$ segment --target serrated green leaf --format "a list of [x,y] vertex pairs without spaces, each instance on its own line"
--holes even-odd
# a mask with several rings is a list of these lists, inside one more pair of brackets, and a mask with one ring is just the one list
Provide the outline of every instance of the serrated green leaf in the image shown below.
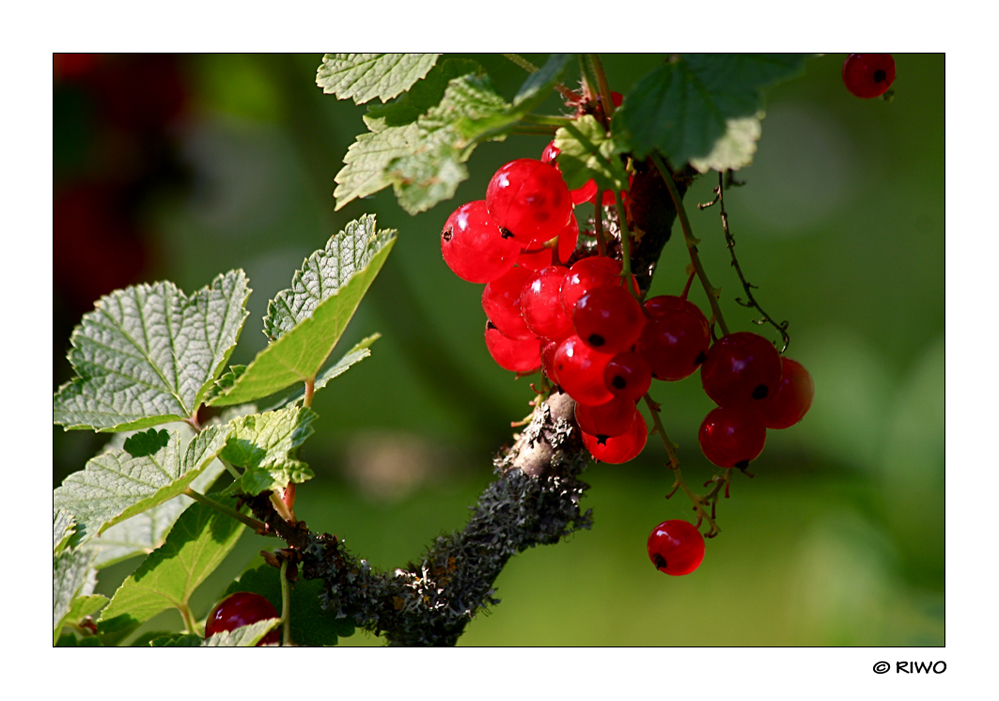
[[142,457],[154,454],[158,452],[167,445],[170,439],[170,433],[165,430],[151,430],[133,434],[124,441],[123,449],[133,457]]
[[[314,392],[321,390],[332,380],[347,371],[350,367],[372,354],[369,348],[381,335],[376,333],[359,342],[339,360],[320,374],[316,379],[314,386]],[[275,405],[269,407],[264,411],[273,411],[297,402],[305,396],[304,387],[286,397]]]
[[326,94],[333,94],[339,99],[351,98],[357,104],[362,104],[377,97],[384,102],[404,92],[429,72],[441,54],[325,54],[318,70],[316,82]]
[[170,634],[156,633],[151,633],[142,636],[137,640],[130,644],[131,646],[146,645],[153,647],[201,647],[205,640],[199,635],[187,633]]
[[558,166],[569,189],[578,189],[591,179],[595,180],[600,189],[621,191],[628,189],[628,174],[619,156],[624,151],[592,115],[586,115],[556,130],[554,144],[560,151],[557,158]]
[[77,620],[72,617],[75,615],[74,602],[81,597],[88,599],[92,593],[96,584],[96,573],[93,567],[94,553],[78,550],[68,550],[53,558],[53,619],[54,641],[58,639],[64,626]]
[[692,159],[705,159],[713,150],[717,141],[725,135],[728,120],[752,116],[763,107],[762,89],[803,73],[806,54],[687,54],[676,61],[662,65],[641,79],[626,97],[614,121],[615,134],[623,145],[626,140],[636,157],[642,158],[657,149],[675,166],[680,166]]
[[298,483],[308,480],[314,475],[307,465],[296,458],[300,446],[314,431],[312,425],[317,416],[309,407],[290,406],[279,411],[243,416],[230,422],[231,435],[220,457],[234,465],[246,468],[244,474],[231,488],[255,495],[267,490],[283,489],[291,482]]
[[75,524],[71,514],[63,508],[55,508],[53,516],[53,554],[58,555],[63,551],[75,532]]
[[416,83],[406,92],[394,102],[382,105],[377,104],[369,106],[365,121],[370,125],[376,122],[382,127],[397,127],[413,123],[430,109],[440,103],[451,80],[461,76],[482,71],[480,64],[473,60],[449,58],[436,66],[421,80]]
[[[172,526],[180,516],[194,501],[189,497],[181,495],[105,529],[100,537],[89,540],[83,547],[95,550],[97,554],[93,564],[98,570],[139,554],[147,555],[162,545]],[[224,465],[218,460],[214,460],[190,485],[191,490],[205,494],[211,486],[225,469]]]
[[293,277],[292,287],[279,293],[270,304],[265,323],[265,333],[273,340],[254,360],[229,390],[212,400],[213,406],[245,403],[274,394],[296,383],[314,380],[340,338],[366,292],[383,265],[396,240],[396,230],[376,230],[375,215],[364,215],[331,239],[325,248],[313,254]]
[[173,432],[168,443],[155,454],[135,457],[124,450],[113,449],[90,460],[83,471],[71,474],[54,493],[54,506],[72,514],[77,524],[76,544],[81,544],[113,525],[181,494],[199,474],[208,467],[225,445],[229,429],[221,426],[208,426],[183,450],[179,432]]
[[[110,632],[132,629],[168,608],[186,608],[193,592],[218,566],[235,545],[245,527],[240,522],[201,503],[195,503],[184,512],[174,525],[162,546],[149,555],[133,574],[124,581],[102,613],[99,623],[99,631]],[[218,501],[233,509],[236,505],[236,501],[219,498]]]
[[269,618],[236,629],[232,631],[223,631],[209,637],[202,642],[202,647],[252,647],[257,645],[269,632],[280,624],[280,618]]
[[[327,646],[337,644],[338,637],[350,637],[355,631],[353,621],[347,618],[339,618],[321,606],[323,583],[318,580],[300,580],[290,592],[291,638],[295,644],[309,646]],[[235,581],[229,585],[223,596],[240,591],[257,593],[268,599],[279,611],[281,607],[281,587],[279,571],[270,565],[262,564],[246,571]]]
[[98,301],[93,312],[86,314],[71,336],[72,349],[68,357],[78,377],[60,387],[54,399],[54,422],[72,430],[87,428],[99,431],[124,431],[191,418],[225,365],[235,345],[247,314],[245,306],[249,291],[245,274],[239,269],[217,277],[211,285],[188,297],[169,282],[139,285],[114,292]]
[[756,116],[726,120],[726,133],[716,142],[710,154],[703,159],[695,158],[690,159],[690,164],[701,173],[705,173],[712,169],[721,172],[728,170],[737,170],[751,164],[757,148],[757,143],[761,135],[761,120],[764,114],[759,112]]

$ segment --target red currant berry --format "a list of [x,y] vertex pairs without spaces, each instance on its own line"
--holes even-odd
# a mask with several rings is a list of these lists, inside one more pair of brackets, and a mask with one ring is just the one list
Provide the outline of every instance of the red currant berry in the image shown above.
[[[561,303],[567,314],[571,315],[574,311],[577,301],[587,292],[597,287],[612,286],[621,286],[621,277],[622,267],[620,261],[603,256],[591,256],[579,260],[571,266],[560,291],[560,297]],[[632,276],[632,283],[636,294],[640,294],[636,279]]]
[[535,272],[529,279],[521,294],[520,303],[521,313],[527,326],[537,337],[552,340],[561,340],[572,333],[572,322],[559,303],[559,291],[568,269],[561,266],[549,266]]
[[723,406],[714,409],[704,418],[699,433],[699,441],[704,455],[715,465],[726,468],[737,467],[744,468],[761,453],[765,445],[766,429],[760,417],[754,412],[744,409]]
[[604,438],[581,432],[581,437],[585,447],[594,459],[603,462],[613,464],[620,464],[628,462],[638,456],[645,447],[648,436],[648,430],[646,422],[640,411],[635,410],[635,417],[629,430],[620,436]]
[[559,386],[578,403],[590,405],[600,405],[609,401],[615,397],[607,388],[603,379],[606,366],[613,356],[595,351],[589,347],[576,335],[571,335],[561,342],[554,355],[554,368]]
[[520,252],[522,245],[509,236],[505,236],[488,214],[483,199],[461,205],[447,219],[441,235],[441,246],[443,258],[450,269],[463,280],[475,283],[487,283],[502,276],[512,268]]
[[[667,311],[684,311],[703,318],[704,316],[699,307],[685,298],[671,295],[662,295],[646,299],[643,305],[646,314],[650,317],[656,317]],[[707,321],[705,317],[705,325],[707,325]]]
[[705,550],[704,538],[693,525],[683,520],[667,520],[652,530],[647,543],[647,550],[651,560],[658,570],[667,574],[678,576],[691,573],[701,564]]
[[[238,628],[270,618],[279,618],[278,613],[269,600],[259,594],[248,592],[236,592],[226,597],[215,606],[207,617],[205,627],[205,638],[224,631],[232,631]],[[278,644],[280,640],[280,633],[279,629],[273,629],[256,645]]]
[[528,328],[522,317],[520,307],[520,297],[533,273],[529,269],[517,266],[513,268],[504,276],[485,285],[482,296],[482,305],[487,317],[501,333],[511,339],[521,339],[534,338],[534,334]]
[[797,361],[782,357],[782,380],[773,396],[760,406],[760,413],[765,426],[772,429],[781,429],[789,427],[799,422],[810,408],[814,395],[814,383],[809,372]]
[[574,410],[576,420],[583,432],[599,438],[606,438],[619,436],[625,434],[632,426],[637,411],[634,401],[615,397],[605,404],[593,406],[576,403]]
[[541,341],[541,357],[542,369],[544,373],[554,384],[558,385],[559,383],[555,370],[555,353],[561,343],[557,341]]
[[572,215],[572,204],[569,192],[559,172],[554,166],[531,159],[517,159],[501,167],[494,175],[487,187],[486,200],[489,213],[500,227],[510,232],[523,248],[535,241],[547,241],[559,233]]
[[757,407],[759,403],[775,393],[781,381],[782,368],[779,354],[773,345],[763,337],[750,332],[736,332],[723,337],[713,344],[707,353],[701,368],[702,384],[707,395],[718,405],[736,407]]
[[559,265],[568,261],[575,249],[579,234],[578,224],[574,216],[569,221],[559,234],[557,240],[540,244],[536,242],[523,250],[517,260],[517,265],[523,267],[536,270],[552,265]]
[[622,287],[608,286],[591,289],[576,302],[572,317],[573,326],[576,333],[587,345],[601,352],[614,354],[628,350],[635,344],[641,334],[646,322],[646,318],[637,299]]
[[485,342],[488,351],[496,363],[504,369],[523,374],[534,372],[541,367],[540,351],[540,343],[537,338],[517,339],[511,339],[504,336],[492,322],[487,322],[485,333]]
[[885,93],[893,83],[896,73],[895,63],[891,54],[850,54],[843,64],[842,75],[844,83],[849,91],[858,97],[867,99],[877,97]]
[[678,381],[691,375],[703,361],[710,343],[709,327],[703,314],[698,309],[696,314],[674,309],[662,311],[659,315],[652,318],[647,323],[639,340],[638,351],[648,362],[653,378],[664,381]]
[[604,371],[604,380],[607,387],[615,396],[636,401],[647,393],[651,384],[651,369],[644,356],[634,352],[623,352],[614,356],[607,365]]

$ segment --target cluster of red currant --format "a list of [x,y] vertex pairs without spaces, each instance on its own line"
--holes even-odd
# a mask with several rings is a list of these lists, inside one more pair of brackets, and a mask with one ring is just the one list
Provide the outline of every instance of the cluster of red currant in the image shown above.
[[[592,180],[578,190],[569,191],[554,161],[559,152],[552,142],[539,159],[516,159],[499,168],[488,184],[485,199],[462,204],[446,219],[441,238],[442,255],[449,268],[465,281],[485,284],[481,301],[487,317],[484,343],[499,366],[522,375],[542,370],[546,377],[575,401],[575,416],[585,446],[595,460],[617,464],[629,461],[643,451],[650,430],[636,403],[647,394],[652,380],[681,381],[700,368],[703,390],[718,405],[703,421],[698,438],[705,456],[718,467],[743,469],[762,452],[768,428],[782,428],[798,423],[810,406],[814,392],[811,377],[799,363],[782,357],[770,342],[754,333],[730,333],[712,343],[711,325],[701,310],[683,296],[663,295],[643,300],[635,276],[625,276],[621,261],[602,255],[578,255],[579,229],[573,207],[586,201],[596,204],[597,186]],[[696,526],[675,519],[659,525],[648,538],[648,553],[656,567],[667,574],[680,575],[696,570],[704,555],[704,541]],[[614,192],[604,194],[600,205],[613,205],[617,198]]]

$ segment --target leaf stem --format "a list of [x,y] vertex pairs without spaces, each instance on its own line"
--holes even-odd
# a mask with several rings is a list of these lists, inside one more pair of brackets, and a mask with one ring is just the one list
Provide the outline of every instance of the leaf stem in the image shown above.
[[598,91],[598,95],[603,113],[608,123],[613,113],[615,108],[611,97],[611,93],[602,62],[598,54],[587,54],[586,56],[596,80]]
[[177,607],[183,619],[185,627],[185,632],[191,634],[198,634],[198,629],[196,620],[190,607],[187,601],[177,603]]
[[267,534],[267,527],[264,523],[216,501],[188,487],[184,490],[183,494],[206,506],[231,517],[253,529],[257,533],[263,535]]
[[[517,54],[511,53],[504,53],[503,56],[529,73],[537,73],[540,69],[529,61]],[[562,83],[558,83],[555,88],[565,99],[574,101],[580,97]]]
[[521,119],[522,122],[530,125],[536,125],[562,127],[572,123],[573,119],[569,117],[552,115],[544,115],[526,114]]
[[693,235],[691,225],[682,201],[671,174],[659,154],[653,151],[651,157],[670,194],[679,219],[693,267],[706,293],[715,320],[718,324],[723,335],[728,335],[729,331],[721,312],[718,302],[719,289],[712,286],[700,260],[697,250],[698,241]]

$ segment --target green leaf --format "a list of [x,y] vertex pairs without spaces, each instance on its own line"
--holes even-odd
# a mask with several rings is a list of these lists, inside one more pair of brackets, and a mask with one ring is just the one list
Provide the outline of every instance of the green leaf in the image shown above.
[[803,73],[806,54],[690,54],[659,67],[641,79],[626,97],[614,120],[615,135],[623,142],[627,140],[633,153],[640,159],[657,149],[677,168],[692,159],[704,159],[712,152],[717,141],[725,135],[729,120],[754,116],[763,106],[762,89]]
[[510,106],[500,112],[487,113],[487,116],[466,117],[458,121],[457,127],[465,138],[479,140],[495,137],[509,133],[516,124],[545,101],[559,82],[566,66],[571,58],[572,54],[553,54],[539,71],[530,75],[521,87]]
[[376,97],[384,102],[406,91],[429,72],[441,54],[325,54],[318,70],[316,83],[327,94],[334,94],[339,99],[352,98],[355,104],[362,104]]
[[721,172],[727,170],[737,170],[751,164],[757,148],[757,143],[761,135],[761,120],[764,116],[762,111],[755,116],[729,119],[726,123],[726,132],[715,144],[710,154],[703,159],[695,158],[690,159],[690,164],[702,174],[712,169]]
[[[98,628],[103,632],[111,632],[134,628],[163,611],[173,607],[181,609],[188,607],[192,593],[218,566],[235,545],[245,527],[239,522],[201,503],[195,503],[184,512],[173,527],[163,545],[148,556],[135,572],[124,581],[102,613]],[[235,508],[235,500],[218,499],[226,505]]]
[[296,383],[314,380],[340,338],[366,292],[383,265],[396,240],[396,230],[376,230],[374,215],[364,215],[331,239],[325,248],[313,254],[293,277],[291,288],[281,292],[271,301],[265,322],[265,332],[272,341],[235,381],[230,389],[211,400],[213,406],[239,404],[271,395]]
[[269,618],[229,631],[223,631],[209,637],[202,642],[202,647],[254,647],[273,629],[280,624],[281,618]]
[[472,124],[506,112],[510,107],[496,91],[486,74],[476,72],[450,79],[439,104],[431,107],[414,122],[399,126],[388,126],[391,114],[378,118],[367,116],[365,121],[371,131],[358,137],[344,159],[345,166],[336,176],[337,210],[355,198],[368,196],[392,184],[401,206],[412,215],[428,209],[440,201],[452,197],[457,187],[469,175],[464,165],[479,141],[486,138],[506,138],[502,135],[491,135],[483,128],[467,127],[463,132],[458,125]]
[[369,106],[365,121],[370,122],[377,120],[379,124],[389,127],[403,126],[414,122],[431,108],[437,106],[443,98],[450,81],[461,76],[483,71],[481,65],[474,60],[449,58],[433,68],[424,79],[419,81],[394,102],[382,105],[376,104]]
[[[291,638],[295,644],[310,646],[325,646],[337,644],[338,638],[352,636],[356,630],[350,618],[339,618],[321,606],[323,583],[318,580],[299,580],[290,592]],[[281,588],[279,571],[270,565],[262,564],[255,568],[247,570],[235,581],[229,585],[223,596],[240,591],[257,593],[268,599],[277,610],[281,609]]]
[[188,633],[167,634],[155,632],[141,636],[141,638],[131,643],[130,646],[146,645],[153,647],[201,647],[204,643],[204,639],[199,635]]
[[[54,641],[58,640],[64,626],[75,622],[97,609],[94,608],[83,614],[77,615],[80,610],[91,608],[96,602],[90,597],[96,584],[96,574],[93,567],[94,553],[78,550],[69,550],[53,558],[53,619]],[[82,597],[85,601],[79,606],[75,605],[76,600]]]
[[221,426],[208,426],[183,450],[179,432],[173,432],[167,445],[154,454],[135,457],[124,450],[113,449],[90,460],[83,471],[72,473],[54,493],[54,506],[72,514],[77,523],[77,543],[83,543],[117,523],[156,506],[182,493],[199,474],[208,467],[225,445],[229,429]]
[[58,555],[63,552],[75,532],[75,524],[72,516],[69,512],[62,508],[55,508],[53,515],[53,554]]
[[312,424],[317,416],[310,408],[293,406],[281,410],[241,417],[230,422],[231,435],[220,457],[232,464],[247,468],[240,480],[229,488],[256,495],[266,490],[284,489],[290,482],[301,483],[315,476],[306,464],[297,459],[298,449],[314,431]]
[[556,148],[560,149],[557,161],[564,180],[570,189],[576,189],[583,186],[590,178],[594,179],[601,190],[628,190],[628,174],[619,156],[624,151],[592,115],[585,115],[579,119],[559,128],[556,132],[554,143]]
[[102,298],[72,333],[69,359],[78,376],[58,389],[54,402],[54,422],[68,429],[88,428],[99,431],[123,431],[191,418],[227,362],[246,318],[245,303],[250,292],[245,274],[241,270],[228,273],[189,297],[168,282],[130,287]]
[[[338,361],[319,375],[316,379],[313,390],[317,392],[326,386],[329,382],[345,372],[353,365],[371,355],[369,348],[381,335],[376,333],[359,342]],[[273,411],[297,402],[304,397],[304,387],[286,397],[275,405],[270,407],[265,411]]]
[[[181,495],[105,529],[100,537],[89,540],[83,547],[95,550],[97,554],[93,564],[98,570],[139,554],[147,555],[162,545],[172,526],[184,511],[194,502],[191,498]],[[190,484],[190,488],[200,493],[204,494],[226,468],[219,460],[215,460]]]

